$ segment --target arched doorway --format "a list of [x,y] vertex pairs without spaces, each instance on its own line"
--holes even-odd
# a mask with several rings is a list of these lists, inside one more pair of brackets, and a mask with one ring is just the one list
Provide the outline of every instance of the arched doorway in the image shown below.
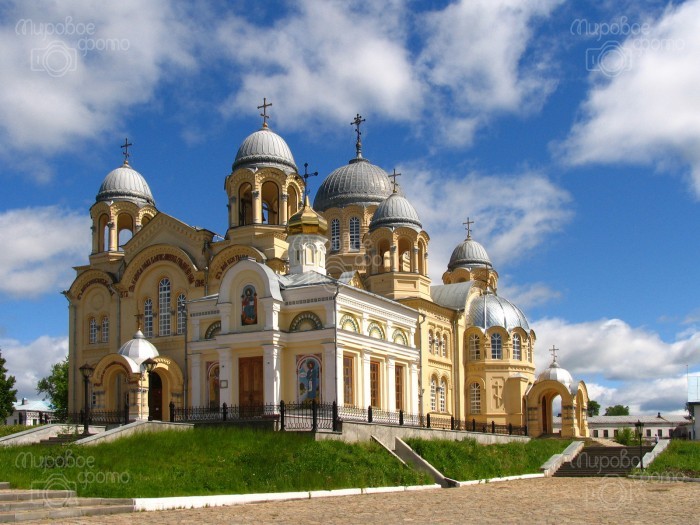
[[162,380],[159,374],[154,371],[149,374],[149,387],[148,396],[149,420],[162,420],[162,416],[163,412],[162,407],[162,390],[163,392],[162,384]]

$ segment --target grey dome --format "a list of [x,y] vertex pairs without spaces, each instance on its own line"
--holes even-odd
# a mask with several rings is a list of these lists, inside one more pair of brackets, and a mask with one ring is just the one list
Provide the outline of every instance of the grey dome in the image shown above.
[[155,346],[147,340],[142,332],[138,330],[132,339],[128,341],[119,349],[118,353],[131,359],[139,365],[149,358],[154,358],[159,356],[159,353]]
[[515,328],[521,328],[529,333],[529,324],[523,312],[509,301],[490,292],[486,292],[472,300],[468,306],[466,314],[466,322],[468,326],[475,326],[487,330],[492,327],[501,327],[509,331]]
[[103,181],[96,197],[96,202],[105,201],[114,201],[125,200],[135,202],[138,204],[148,204],[156,206],[150,189],[144,177],[125,162],[122,166],[110,172]]
[[393,228],[406,227],[411,228],[419,232],[422,230],[422,224],[416,211],[412,204],[404,197],[397,193],[393,193],[381,203],[375,212],[371,220],[369,227],[369,231],[373,231],[378,228],[383,227]]
[[378,205],[393,193],[392,184],[386,172],[360,156],[350,161],[348,165],[343,166],[333,171],[322,183],[315,197],[313,208],[320,212],[333,208],[341,208],[351,205],[367,206],[372,205]]
[[461,267],[467,267],[471,268],[475,267],[492,268],[493,266],[489,257],[484,247],[479,243],[468,237],[454,249],[448,264],[448,270],[452,271],[456,268]]
[[264,127],[248,136],[243,142],[239,148],[232,166],[232,171],[242,167],[247,167],[250,165],[272,165],[286,171],[290,169],[296,172],[297,168],[290,149],[285,141],[278,135],[270,130],[267,126]]
[[569,390],[573,382],[573,379],[571,375],[567,370],[563,368],[554,360],[547,369],[542,372],[538,377],[536,382],[551,380],[557,381],[565,385]]

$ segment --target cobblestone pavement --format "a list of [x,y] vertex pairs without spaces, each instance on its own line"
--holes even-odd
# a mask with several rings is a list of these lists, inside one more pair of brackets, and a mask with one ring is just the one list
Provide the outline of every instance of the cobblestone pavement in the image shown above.
[[560,524],[585,523],[609,523],[619,525],[638,523],[697,523],[700,515],[700,484],[662,481],[639,481],[620,478],[539,478],[468,486],[462,488],[325,498],[198,509],[151,512],[62,520],[51,523],[70,524],[156,525],[173,523],[192,524],[224,524],[279,523],[299,525],[314,524],[374,524],[471,523],[488,524],[521,523]]

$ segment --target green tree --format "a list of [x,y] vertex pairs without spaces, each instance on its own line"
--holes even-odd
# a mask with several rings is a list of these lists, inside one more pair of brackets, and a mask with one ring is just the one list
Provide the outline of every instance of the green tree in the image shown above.
[[614,440],[618,443],[625,446],[630,446],[636,443],[636,434],[630,427],[626,427],[618,431],[617,435]]
[[587,408],[587,412],[589,417],[598,416],[600,412],[600,405],[597,401],[593,400],[589,400]]
[[607,407],[604,416],[629,416],[629,406],[615,405],[616,406]]
[[16,381],[15,377],[11,375],[7,375],[7,369],[5,368],[6,360],[2,357],[1,350],[0,353],[0,420],[4,421],[14,410],[13,404],[17,401],[17,390],[13,388]]
[[68,408],[68,377],[69,369],[68,356],[62,361],[52,366],[50,375],[39,380],[37,384],[37,392],[47,394],[50,400],[51,406],[57,419],[62,420],[67,416]]

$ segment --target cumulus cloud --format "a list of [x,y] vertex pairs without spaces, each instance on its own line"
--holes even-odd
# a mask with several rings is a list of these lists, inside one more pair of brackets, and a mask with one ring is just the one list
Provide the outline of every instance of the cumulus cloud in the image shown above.
[[657,333],[641,327],[633,327],[620,319],[603,319],[589,322],[573,323],[557,318],[546,318],[532,323],[538,338],[535,356],[538,372],[550,364],[551,358],[547,351],[553,345],[560,349],[558,353],[560,364],[571,372],[575,379],[583,379],[588,384],[590,397],[597,400],[604,407],[616,404],[629,405],[631,410],[638,413],[661,411],[682,411],[686,401],[686,365],[692,367],[700,365],[700,332],[696,331],[670,343],[663,341]]
[[571,219],[572,213],[568,207],[571,198],[568,192],[553,183],[540,173],[534,172],[506,175],[493,175],[471,172],[460,178],[444,173],[437,173],[421,165],[400,166],[413,175],[404,181],[404,190],[416,208],[426,231],[430,231],[430,272],[433,279],[439,281],[446,268],[453,249],[466,237],[461,223],[469,217],[476,222],[472,227],[473,237],[485,247],[496,269],[524,258],[550,235],[559,231]]
[[561,297],[561,292],[553,289],[545,283],[540,282],[525,284],[514,284],[507,281],[506,276],[502,276],[499,280],[498,294],[505,297],[522,309],[526,311],[530,308],[549,303],[558,299]]
[[53,364],[60,362],[68,355],[68,337],[54,337],[43,335],[25,345],[14,339],[0,339],[0,346],[3,356],[7,361],[6,365],[9,375],[15,376],[16,380],[15,387],[18,391],[17,395],[18,401],[23,397],[30,399],[37,399],[41,397],[36,391],[36,385],[40,379],[49,375]]
[[45,293],[53,293],[69,285],[74,275],[71,267],[81,262],[86,262],[86,257],[90,252],[90,220],[83,215],[53,206],[8,210],[0,213],[0,244],[3,248],[0,252],[0,293],[20,297],[35,296]]
[[700,49],[700,34],[697,23],[700,18],[700,1],[694,0],[668,7],[656,20],[650,20],[642,31],[638,31],[621,43],[607,43],[606,50],[592,56],[591,88],[581,108],[581,117],[573,126],[567,139],[555,148],[566,162],[575,165],[598,163],[653,164],[664,169],[683,162],[691,167],[693,189],[700,198],[700,100],[697,87],[700,83],[700,70],[697,66]]
[[75,139],[90,140],[119,123],[122,110],[151,100],[156,87],[170,66],[190,68],[195,64],[189,52],[190,41],[178,14],[172,4],[162,1],[143,3],[132,0],[103,4],[86,1],[37,4],[18,2],[3,7],[3,21],[0,27],[0,71],[4,72],[0,91],[0,136],[5,144],[16,150],[51,154]]

